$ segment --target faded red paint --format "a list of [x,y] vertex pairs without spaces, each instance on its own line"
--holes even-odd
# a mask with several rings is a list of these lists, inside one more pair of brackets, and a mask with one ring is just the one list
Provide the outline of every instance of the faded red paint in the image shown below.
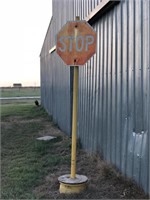
[[70,22],[67,22],[58,33],[57,35],[56,42],[56,51],[57,53],[62,59],[65,63],[67,65],[73,66],[76,65],[84,65],[93,55],[96,51],[96,40],[97,38],[96,33],[90,25],[85,21],[74,21]]

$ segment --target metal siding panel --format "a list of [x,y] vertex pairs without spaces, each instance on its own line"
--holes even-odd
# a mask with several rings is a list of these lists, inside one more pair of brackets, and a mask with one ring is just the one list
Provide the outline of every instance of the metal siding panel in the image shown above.
[[[147,106],[148,104],[147,114],[148,122],[147,126],[148,130],[147,143],[148,143],[146,147],[147,147],[147,156],[145,160],[147,161],[147,166],[149,166],[150,160],[150,55],[149,57],[150,53],[150,43],[148,46],[147,56],[148,60],[148,71],[147,75],[148,81],[147,80],[148,86],[147,92],[148,94],[148,101]],[[148,41],[150,41],[150,0],[149,3],[147,1],[147,11],[148,11],[147,13],[148,17],[146,18],[148,18],[147,22],[148,26],[147,25],[148,33]],[[147,183],[144,188],[146,192],[147,191],[150,195],[150,176],[149,167],[145,168],[148,169],[147,178]]]
[[52,57],[50,55],[50,64],[49,62],[50,66],[49,65],[50,73],[50,79],[49,77],[50,85],[49,89],[50,95],[50,112],[52,116],[52,108],[53,102],[53,98],[52,94],[53,96],[52,90],[53,92],[53,80],[52,69],[51,65],[52,61]]
[[85,17],[89,16],[88,15],[88,0],[85,0]]
[[82,70],[82,75],[83,89],[83,95],[82,93],[83,97],[82,105],[83,117],[83,122],[81,122],[82,124],[82,133],[80,134],[83,134],[84,138],[83,137],[84,145],[85,147],[87,134],[86,129],[86,118],[87,104],[87,79],[85,78],[86,74],[86,69],[87,71],[86,65]]
[[112,28],[111,23],[112,25],[112,18],[110,14],[108,17],[108,110],[107,131],[107,151],[106,158],[110,163],[111,157],[111,136],[110,138],[111,130],[111,65],[112,61],[111,63],[112,57]]
[[87,134],[86,129],[87,125],[86,122],[86,118],[87,114],[86,116],[87,106],[87,80],[86,76],[87,72],[87,66],[85,65],[83,72],[83,77],[84,83],[83,81],[84,87],[84,91],[83,96],[84,94],[83,99],[83,107],[82,105],[83,109],[83,128],[82,132],[83,130],[82,134],[84,134],[83,144],[85,148],[86,146],[86,142]]
[[[95,85],[96,89],[95,87],[96,92],[95,103],[95,122],[94,120],[95,124],[94,122],[95,134],[94,136],[95,140],[94,138],[95,151],[99,150],[98,149],[98,144],[97,144],[99,132],[99,95],[100,89],[99,84],[100,80],[99,75],[100,71],[98,70],[100,69],[99,64],[100,60],[99,55],[100,54],[99,50],[99,46],[97,44],[97,50],[95,56],[96,56],[95,60],[96,58],[96,72],[95,77],[96,75],[95,79],[96,77],[96,87]],[[100,44],[100,28],[98,22],[97,25],[97,43]]]
[[[147,41],[150,41],[150,29],[149,31],[150,25],[149,26],[150,18],[150,10],[149,12],[150,6],[150,1],[148,4],[148,1],[143,1],[142,4],[143,21],[142,26],[144,27],[140,30],[142,30],[142,41],[143,57],[142,61],[143,71],[143,115],[144,121],[142,135],[143,138],[141,148],[141,166],[140,181],[140,185],[142,185],[150,194],[149,183],[149,172],[148,168],[149,162],[149,129],[150,119],[149,115],[150,111],[150,102],[149,104],[150,92],[149,94],[150,89],[149,85],[150,81],[149,70],[150,60],[149,56],[150,50],[149,52],[150,44],[148,45],[147,46]],[[147,157],[148,159],[145,158]]]
[[85,118],[85,134],[86,132],[85,145],[86,149],[88,150],[89,135],[89,123],[88,119],[89,115],[89,97],[90,99],[89,94],[89,85],[90,79],[89,81],[90,77],[90,71],[89,60],[86,66],[86,76],[85,74],[86,78],[85,76],[86,80],[86,103]]
[[133,173],[133,177],[138,183],[139,179],[140,168],[139,163],[139,151],[141,143],[142,137],[140,136],[142,127],[142,121],[141,117],[142,109],[141,87],[141,47],[141,1],[137,0],[135,6],[135,31],[136,35],[135,42],[135,139],[134,154]]
[[139,133],[141,131],[142,123],[141,115],[142,111],[141,103],[140,102],[142,101],[141,96],[141,50],[140,52],[141,48],[141,6],[140,4],[141,0],[137,0],[135,4],[135,35],[136,33],[135,42],[135,132]]
[[82,89],[81,96],[82,94],[82,99],[80,107],[81,108],[78,112],[78,113],[80,116],[82,112],[82,121],[78,122],[80,123],[80,137],[81,141],[83,141],[82,143],[84,147],[85,132],[85,127],[84,129],[85,125],[85,119],[84,115],[85,113],[84,111],[85,107],[86,103],[85,105],[86,100],[85,95],[86,97],[85,86],[85,81],[84,74],[85,68],[81,68],[83,69],[80,69],[79,77],[81,78],[82,82]]
[[118,168],[120,168],[120,164],[121,162],[120,158],[121,142],[120,143],[121,139],[120,130],[121,129],[120,118],[121,109],[120,104],[121,86],[121,54],[120,55],[121,51],[121,17],[120,6],[118,6],[117,8],[116,6],[116,11],[115,15],[116,21],[116,89],[117,87],[116,94],[116,127],[116,159],[115,163]]
[[82,94],[81,92],[82,97],[81,108],[80,106],[81,110],[78,111],[78,112],[81,117],[81,111],[82,113],[82,121],[78,122],[80,123],[80,139],[82,140],[82,144],[84,147],[85,149],[85,134],[86,136],[85,127],[85,111],[84,111],[86,108],[86,79],[84,78],[85,72],[85,68],[81,68],[83,69],[80,69],[79,77],[81,78],[82,82]]
[[81,1],[79,1],[79,12],[80,20],[83,20],[82,14],[83,16],[82,4],[83,6],[83,0]]
[[[97,68],[96,64],[97,62],[96,53],[93,58],[94,76],[93,91],[93,118],[92,120],[93,124],[92,122],[93,137],[92,151],[94,152],[98,149],[97,148],[96,144],[97,138],[95,127],[95,122],[97,121],[96,116],[97,118],[96,113],[96,108],[97,110],[96,106],[97,92]],[[96,25],[94,29],[97,31],[97,27]]]
[[[112,161],[112,116],[113,118],[112,111],[112,83],[113,85],[112,80],[112,75],[113,77],[112,68],[113,53],[113,19],[111,15],[111,25],[110,23],[111,27],[111,53],[110,68],[110,137],[109,135],[110,139],[110,161]],[[113,11],[112,12],[113,14]]]
[[120,167],[119,167],[121,170],[122,154],[122,150],[121,152],[122,148],[122,93],[123,89],[122,85],[123,85],[122,73],[123,59],[122,61],[123,54],[122,37],[123,37],[122,32],[123,26],[122,9],[122,3],[121,1],[119,8],[118,12],[119,12],[120,17],[119,30],[118,34],[119,40],[118,50],[119,54],[118,57],[119,55],[118,66],[119,70],[118,74],[119,80],[118,91],[119,89],[118,93],[119,91],[118,97],[119,103],[118,108],[119,106],[119,114],[118,112],[119,118],[119,122],[118,120],[119,128],[118,126],[119,130],[120,145],[119,149],[120,147],[119,155],[120,153],[120,159],[119,157],[120,163]]
[[91,139],[91,135],[93,135],[93,132],[91,132],[92,130],[91,131],[92,123],[92,119],[93,121],[92,116],[92,108],[93,100],[92,91],[93,93],[92,89],[93,73],[93,66],[92,62],[93,58],[91,58],[89,62],[89,67],[88,67],[90,71],[89,78],[89,95],[88,93],[89,97],[89,105],[88,120],[88,148],[89,152],[92,152],[91,143],[92,143]]
[[98,72],[97,76],[98,82],[97,80],[98,87],[97,102],[98,106],[97,104],[97,122],[96,126],[97,134],[97,151],[101,152],[99,151],[101,151],[100,142],[101,142],[100,137],[101,132],[100,127],[101,126],[100,123],[100,114],[101,116],[100,107],[100,94],[101,92],[100,83],[101,65],[100,66],[101,58],[101,40],[102,42],[101,38],[102,40],[101,33],[101,25],[99,22],[98,27],[98,41],[99,47],[97,44],[97,58],[98,56],[97,62],[98,60],[97,64]]
[[118,129],[118,121],[116,120],[118,115],[118,79],[119,75],[118,70],[118,51],[117,36],[118,38],[117,31],[118,26],[117,28],[118,21],[117,16],[117,7],[115,7],[114,10],[114,29],[113,27],[114,32],[115,44],[114,43],[115,47],[114,57],[115,71],[115,75],[114,73],[115,78],[114,82],[115,88],[115,133],[114,131],[115,139],[115,143],[114,141],[115,147],[115,165],[117,165],[118,161],[118,156],[117,158],[118,150],[120,153],[119,145],[120,141],[118,141],[119,132]]
[[109,76],[108,67],[108,59],[109,55],[108,51],[109,47],[109,39],[108,41],[109,37],[108,39],[109,33],[108,20],[108,16],[106,16],[106,59],[105,57],[106,61],[105,59],[106,65],[106,119],[105,123],[106,129],[105,127],[106,132],[106,136],[105,141],[106,139],[105,152],[105,156],[107,160],[107,156],[108,142],[109,135],[108,128],[108,117],[109,119],[108,108],[109,103],[108,94],[108,86],[109,88],[108,81]]
[[82,108],[81,104],[82,106],[82,99],[83,95],[82,97],[83,89],[82,83],[81,72],[82,68],[79,68],[79,80],[78,85],[79,83],[78,92],[79,92],[78,97],[78,113],[77,117],[78,121],[77,130],[77,134],[78,138],[82,137],[82,133],[81,135],[82,132],[80,128],[81,126],[82,128],[82,126],[81,122],[83,118],[82,114],[84,113],[82,111],[80,115],[79,116],[79,112],[80,112]]
[[144,129],[144,80],[143,78],[145,77],[143,76],[144,74],[143,58],[143,38],[144,40],[143,35],[143,2],[141,1],[140,5],[141,9],[140,7],[141,17],[141,110],[142,108],[141,115],[142,124],[141,126],[142,132]]
[[[93,152],[96,152],[97,150],[97,144],[98,132],[97,128],[98,118],[98,96],[99,88],[98,84],[99,76],[98,70],[99,70],[97,66],[99,61],[97,54],[98,49],[98,47],[94,56],[94,97],[95,95],[94,104],[94,111],[93,116],[94,114],[94,120],[92,126],[93,124]],[[94,27],[96,28],[94,28],[98,34],[97,35],[97,39],[99,42],[99,29],[98,24],[95,24]]]
[[[97,151],[97,144],[96,146],[97,138],[96,124],[97,120],[97,113],[96,115],[98,107],[97,104],[97,92],[98,94],[97,87],[97,58],[96,53],[93,58],[93,72],[94,70],[93,75],[94,75],[93,90],[93,105],[92,112],[93,110],[92,123],[93,138],[92,141],[92,151],[95,152]],[[97,25],[94,25],[94,28],[97,33]]]
[[79,99],[78,103],[79,101],[78,106],[78,120],[79,118],[78,123],[78,136],[82,141],[83,139],[83,130],[82,126],[83,128],[82,124],[84,119],[83,116],[83,108],[82,104],[83,106],[84,89],[83,80],[84,80],[82,76],[83,76],[83,71],[82,73],[83,68],[79,68]]
[[101,23],[100,29],[100,33],[101,37],[100,42],[101,46],[100,44],[100,56],[99,54],[100,58],[100,74],[99,76],[100,80],[99,84],[100,82],[100,86],[99,101],[99,130],[98,141],[98,145],[99,147],[98,146],[99,153],[100,151],[103,155],[102,144],[102,94],[103,90],[102,79],[103,79],[102,75],[103,67],[102,68],[103,64],[103,52],[102,54],[103,50],[103,23]]
[[82,0],[82,20],[84,20],[85,16],[85,0]]
[[[149,139],[150,109],[150,63],[149,56],[150,52],[148,43],[150,31],[150,2],[145,0],[130,1],[126,0],[121,2],[100,18],[93,26],[97,33],[97,52],[79,72],[79,82],[78,133],[84,148],[90,152],[100,152],[108,162],[112,162],[126,175],[133,178],[143,187],[146,192],[149,192],[149,172],[148,168],[149,164]],[[69,135],[71,131],[72,96],[71,98],[72,78],[71,71],[54,52],[48,55],[48,50],[55,45],[55,36],[58,31],[65,24],[67,20],[74,19],[78,14],[82,20],[90,13],[101,0],[61,0],[63,1],[53,0],[53,18],[44,42],[41,53],[41,102],[49,114],[53,116],[54,121],[58,123],[59,127]]]
[[76,16],[80,16],[79,3],[80,3],[79,0],[76,0]]
[[115,120],[116,116],[116,88],[115,81],[116,65],[116,43],[115,39],[116,41],[115,34],[115,12],[113,9],[113,14],[112,16],[113,20],[113,25],[112,23],[113,28],[112,37],[112,44],[113,48],[112,57],[112,101],[111,99],[112,103],[112,128],[111,132],[112,136],[112,147],[111,154],[112,162],[115,163],[116,157],[115,153],[116,141],[116,134],[115,136],[116,128]]
[[88,121],[87,116],[89,116],[89,105],[88,107],[89,103],[89,74],[88,76],[89,72],[89,69],[87,65],[86,66],[86,103],[85,118],[85,129],[86,137],[84,143],[85,141],[85,148],[88,149]]
[[104,34],[105,32],[104,37],[104,55],[103,66],[104,70],[103,77],[104,77],[103,82],[104,87],[103,96],[103,108],[102,112],[103,118],[103,129],[102,127],[103,133],[102,131],[103,137],[103,151],[104,157],[106,157],[107,141],[107,124],[106,126],[107,120],[107,90],[108,92],[107,85],[107,49],[108,51],[107,46],[107,18],[105,15],[104,20]]
[[128,123],[127,117],[128,115],[128,95],[128,55],[127,51],[128,51],[127,47],[128,42],[127,40],[128,34],[127,29],[128,31],[127,16],[127,3],[126,1],[123,5],[122,14],[123,22],[124,22],[123,26],[122,35],[122,55],[122,65],[123,63],[122,70],[122,134],[122,149],[121,154],[122,152],[121,158],[122,156],[121,165],[121,169],[125,174],[126,170],[126,152],[128,136],[127,132],[128,128],[127,129]]
[[150,151],[149,144],[149,128],[148,131],[144,132],[143,137],[142,147],[141,152],[141,170],[140,181],[139,183],[144,189],[147,193],[150,193],[149,182],[150,181],[149,176],[150,178],[149,171],[149,149]]
[[[95,54],[91,59],[92,76],[91,85],[91,91],[92,95],[90,96],[92,96],[91,103],[91,126],[90,130],[91,134],[91,150],[93,153],[95,148],[94,146],[94,142],[95,136],[94,138],[95,132],[94,134],[95,129],[94,131],[95,114],[95,98],[96,100],[95,95],[96,90],[95,89],[96,75],[95,76],[96,64],[95,66],[96,62],[96,59]],[[94,29],[96,28],[94,27],[93,27]]]
[[92,128],[93,120],[94,120],[93,117],[94,101],[94,96],[93,92],[94,92],[93,86],[94,82],[94,61],[93,56],[90,60],[91,70],[91,74],[90,78],[91,76],[90,85],[90,109],[89,122],[90,120],[89,134],[90,138],[89,136],[89,142],[90,150],[92,153],[93,148],[92,145],[93,141],[92,143],[93,139],[93,126]]
[[135,133],[135,142],[134,157],[134,164],[133,175],[134,181],[135,179],[138,183],[140,180],[140,169],[141,157],[140,152],[141,154],[141,148],[143,136],[142,138],[143,135],[140,133]]
[[142,31],[143,42],[142,46],[143,50],[143,64],[142,62],[143,68],[143,99],[144,97],[143,104],[143,110],[144,114],[143,119],[144,119],[143,130],[146,130],[147,128],[148,121],[147,118],[147,108],[148,110],[147,104],[148,98],[147,100],[148,88],[148,78],[149,68],[148,70],[149,64],[148,55],[149,47],[146,42],[150,40],[148,32],[149,23],[150,23],[148,19],[149,8],[148,5],[147,1],[144,1],[143,4],[143,29],[142,27],[143,33]]
[[90,5],[91,1],[90,3],[91,0],[87,0],[88,4],[88,14],[87,12],[88,16],[91,10],[91,3]]
[[91,92],[90,88],[91,84],[91,66],[90,61],[88,61],[87,72],[88,73],[87,78],[88,76],[87,85],[87,101],[88,99],[87,103],[87,107],[86,118],[86,122],[87,126],[86,124],[87,128],[86,130],[87,138],[87,145],[86,145],[90,152],[90,147],[89,149],[90,143],[90,129],[89,131],[90,127],[90,122],[91,124],[90,117],[91,112],[90,114],[91,99],[90,92]]
[[126,169],[126,174],[131,177],[132,177],[133,169],[132,170],[133,162],[133,149],[134,141],[132,136],[133,132],[134,120],[134,37],[135,39],[134,30],[134,1],[131,1],[129,4],[129,12],[128,16],[130,20],[129,21],[129,48],[128,52],[129,64],[129,77],[128,81],[129,89],[129,113],[128,122],[129,126],[128,133],[128,149]]
[[84,138],[84,141],[85,149],[89,149],[87,148],[88,136],[88,126],[87,117],[85,116],[87,116],[89,111],[88,108],[88,100],[89,102],[88,95],[88,68],[86,64],[85,69],[85,115],[84,113],[85,120],[85,124],[84,122],[85,128],[84,129],[86,134],[86,138]]
[[[147,75],[148,81],[147,80],[148,86],[148,105],[147,103],[148,107],[147,112],[148,112],[147,116],[148,120],[148,126],[147,124],[148,132],[148,137],[147,152],[147,156],[148,160],[147,158],[146,160],[148,164],[146,165],[149,165],[150,159],[150,147],[149,149],[150,145],[150,122],[149,124],[150,120],[150,56],[147,56],[149,60],[148,61],[148,77]],[[150,41],[150,0],[149,3],[147,2],[148,19],[147,23],[148,21],[147,25],[148,24],[147,28],[148,30],[148,41]],[[149,182],[150,173],[148,169],[147,178],[147,188],[145,187],[147,192],[150,194],[150,180]],[[147,55],[150,55],[150,45],[149,43],[148,48]]]
[[91,9],[92,11],[95,7],[95,1],[91,0]]

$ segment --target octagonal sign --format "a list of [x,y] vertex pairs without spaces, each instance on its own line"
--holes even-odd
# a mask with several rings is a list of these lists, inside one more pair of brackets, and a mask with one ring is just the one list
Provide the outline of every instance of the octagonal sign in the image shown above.
[[62,59],[66,65],[72,65],[70,66],[79,65],[84,65],[91,57],[96,51],[96,40],[97,38],[96,33],[92,27],[85,21],[70,21],[66,23],[58,33],[56,37],[56,51],[57,53]]

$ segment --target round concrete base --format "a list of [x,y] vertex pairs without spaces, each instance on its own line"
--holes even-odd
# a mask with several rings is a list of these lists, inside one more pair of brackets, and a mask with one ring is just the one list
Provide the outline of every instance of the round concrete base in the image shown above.
[[77,173],[75,178],[70,178],[70,174],[65,174],[67,175],[60,176],[58,179],[58,180],[60,183],[60,187],[59,189],[60,193],[65,193],[69,194],[74,193],[79,193],[86,189],[87,185],[88,178],[86,176],[82,175],[77,175]]

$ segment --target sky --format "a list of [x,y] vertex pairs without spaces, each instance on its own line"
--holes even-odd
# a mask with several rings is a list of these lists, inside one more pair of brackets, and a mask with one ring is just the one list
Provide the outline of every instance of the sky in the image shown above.
[[13,86],[13,83],[22,83],[22,86],[40,86],[40,53],[43,43],[50,21],[52,14],[52,0],[1,0],[0,3],[0,87],[9,86]]

